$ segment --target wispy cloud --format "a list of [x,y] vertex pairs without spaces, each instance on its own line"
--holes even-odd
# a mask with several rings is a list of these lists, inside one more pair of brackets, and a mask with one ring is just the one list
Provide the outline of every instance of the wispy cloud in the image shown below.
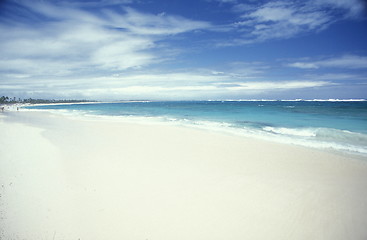
[[[136,94],[148,91],[137,91],[147,85],[149,89],[158,88],[160,83],[166,86],[163,82],[180,81],[179,75],[169,78],[155,77],[151,78],[140,75],[133,77],[131,73],[163,62],[171,56],[172,49],[167,50],[168,43],[161,43],[174,35],[183,34],[193,31],[210,27],[209,23],[168,14],[152,14],[141,12],[123,4],[132,2],[128,0],[82,1],[31,1],[19,0],[6,7],[6,14],[0,17],[0,32],[5,33],[0,35],[0,90],[5,91],[11,95],[25,96],[66,97],[70,96],[79,98],[95,92],[99,95],[92,98],[116,96],[123,91],[131,92],[136,89]],[[114,77],[119,75],[130,76],[130,78]],[[118,7],[108,8],[112,5],[119,5]],[[11,11],[12,7],[18,11]],[[201,81],[199,77],[194,79]],[[174,84],[168,87],[173,88]],[[157,80],[159,84],[154,84]]]
[[212,2],[227,3],[236,3],[239,1],[235,0],[207,0],[205,1]]
[[311,79],[319,81],[325,81],[342,82],[346,80],[350,82],[351,81],[365,82],[367,80],[367,76],[364,74],[357,74],[339,73],[327,73],[323,74],[311,74],[305,75],[306,80],[307,79]]
[[[42,1],[19,1],[17,7],[22,9],[17,15],[7,15],[7,24],[0,24],[0,31],[4,33],[0,37],[1,54],[0,61],[0,72],[8,74],[10,73],[25,74],[36,77],[48,75],[82,75],[103,71],[111,72],[146,66],[163,61],[162,50],[159,55],[153,52],[159,50],[156,42],[163,39],[168,35],[180,34],[208,27],[209,23],[187,19],[182,17],[166,15],[155,15],[143,13],[127,7],[122,8],[118,11],[108,10],[103,8],[99,11],[90,12],[83,8],[71,7],[66,4],[53,4]],[[28,14],[24,19],[19,13]],[[30,15],[34,18],[31,22]]]
[[365,56],[350,55],[346,55],[344,56],[333,58],[329,58],[316,61],[301,61],[288,64],[288,66],[297,68],[308,69],[329,68],[353,69],[367,69],[367,57]]
[[341,9],[345,11],[344,13],[344,17],[349,18],[358,18],[365,13],[367,5],[366,1],[362,0],[314,0],[313,3],[320,6],[324,7],[328,7],[334,9]]
[[[326,0],[294,1],[249,1],[245,4],[235,0],[207,0],[206,4],[226,7],[232,23],[234,14],[239,22],[215,26],[213,23],[193,19],[167,13],[153,14],[138,10],[133,3],[141,0],[103,0],[73,1],[69,0],[47,1],[39,0],[33,1],[19,0],[5,2],[6,10],[0,13],[0,32],[5,34],[0,34],[0,90],[14,96],[31,97],[35,96],[48,97],[107,99],[135,98],[194,99],[235,95],[239,97],[261,92],[266,93],[328,87],[333,84],[331,76],[325,72],[312,78],[287,75],[287,71],[293,72],[297,69],[343,68],[360,70],[366,68],[366,57],[353,55],[312,60],[298,59],[292,62],[282,63],[252,61],[250,57],[243,57],[218,50],[224,55],[216,55],[202,49],[187,50],[194,40],[207,45],[228,36],[234,41],[227,41],[230,45],[250,43],[293,37],[306,32],[319,31],[326,28],[340,18],[357,18],[362,10],[361,5],[353,5],[343,0],[330,1]],[[348,72],[343,75],[333,75],[340,79],[358,75]]]
[[225,88],[232,91],[239,91],[248,90],[246,91],[259,90],[266,91],[273,90],[271,91],[277,90],[296,89],[300,89],[318,87],[327,86],[325,85],[330,85],[330,83],[325,81],[282,81],[276,82],[262,81],[260,82],[247,82],[235,83],[231,83],[230,82],[229,87]]
[[321,31],[327,28],[332,24],[338,21],[349,18],[357,18],[361,16],[365,10],[365,5],[363,1],[357,0],[316,0],[302,1],[298,0],[292,1],[285,1],[280,0],[276,1],[271,1],[264,3],[260,2],[238,3],[233,2],[233,11],[240,15],[241,20],[232,24],[232,29],[243,33],[242,38],[238,38],[231,42],[224,43],[221,45],[238,45],[264,41],[272,39],[284,39],[293,37],[297,35],[314,31]]
[[144,35],[166,35],[177,34],[191,31],[199,29],[204,29],[210,27],[210,23],[191,20],[178,16],[170,16],[166,14],[161,14],[155,15],[151,14],[141,13],[131,8],[125,8],[126,13],[123,15],[110,11],[105,11],[106,14],[113,23],[115,23],[113,27],[125,29],[135,34]]
[[123,5],[135,2],[136,0],[87,0],[89,1],[81,0],[76,0],[72,1],[64,0],[59,0],[59,3],[65,6],[78,7],[97,7],[116,6]]
[[[156,99],[207,99],[209,96],[215,98],[219,96],[223,96],[228,97],[236,95],[243,96],[250,96],[257,93],[271,93],[282,91],[297,89],[303,89],[324,87],[333,84],[327,81],[313,81],[299,80],[287,81],[283,80],[279,81],[273,81],[236,77],[231,73],[198,71],[189,73],[185,72],[160,73],[150,74],[138,74],[97,77],[83,78],[71,78],[62,80],[61,82],[59,78],[40,80],[36,82],[21,78],[10,81],[4,81],[0,87],[14,93],[20,93],[24,96],[40,95],[54,97],[74,98],[78,97],[104,99],[135,99],[139,98]],[[18,84],[13,84],[16,80]]]

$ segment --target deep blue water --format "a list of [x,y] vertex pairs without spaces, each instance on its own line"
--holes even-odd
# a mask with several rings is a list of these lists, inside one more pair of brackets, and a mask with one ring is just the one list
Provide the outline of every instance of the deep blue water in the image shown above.
[[182,101],[178,102],[130,102],[60,105],[48,105],[27,107],[33,109],[44,109],[61,110],[68,113],[110,116],[118,116],[133,120],[143,120],[167,122],[175,124],[212,130],[229,132],[240,135],[253,136],[261,138],[319,148],[350,152],[360,154],[367,155],[367,101],[349,102],[314,101],[195,101]]

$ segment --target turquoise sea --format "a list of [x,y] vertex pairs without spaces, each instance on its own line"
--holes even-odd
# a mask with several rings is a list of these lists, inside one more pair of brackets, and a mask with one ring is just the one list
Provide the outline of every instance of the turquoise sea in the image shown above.
[[172,124],[223,132],[238,135],[255,137],[272,141],[287,143],[322,149],[345,152],[367,156],[367,101],[305,101],[300,101],[170,101],[136,101],[105,103],[29,106],[28,109],[39,109],[56,111],[63,114],[84,115],[111,117],[134,121],[145,121]]

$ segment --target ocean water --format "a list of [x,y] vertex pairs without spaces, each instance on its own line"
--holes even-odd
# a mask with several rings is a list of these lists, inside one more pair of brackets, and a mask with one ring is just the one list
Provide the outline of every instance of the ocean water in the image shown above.
[[121,120],[171,124],[223,132],[243,136],[249,136],[279,142],[299,145],[322,149],[332,150],[367,156],[367,101],[179,101],[175,102],[143,101],[141,102],[126,102],[79,104],[31,106],[27,109],[39,109],[55,111],[59,113],[78,115],[90,115],[102,117],[113,117]]

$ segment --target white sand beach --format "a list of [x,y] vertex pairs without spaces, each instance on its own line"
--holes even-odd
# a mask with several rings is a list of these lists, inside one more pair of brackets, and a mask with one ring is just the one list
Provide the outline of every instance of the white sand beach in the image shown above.
[[14,112],[0,113],[0,239],[55,240],[122,240],[225,240],[262,239],[367,240],[367,158],[324,152],[318,150],[199,130],[173,126],[126,123],[117,121],[85,119],[75,119],[43,112]]

